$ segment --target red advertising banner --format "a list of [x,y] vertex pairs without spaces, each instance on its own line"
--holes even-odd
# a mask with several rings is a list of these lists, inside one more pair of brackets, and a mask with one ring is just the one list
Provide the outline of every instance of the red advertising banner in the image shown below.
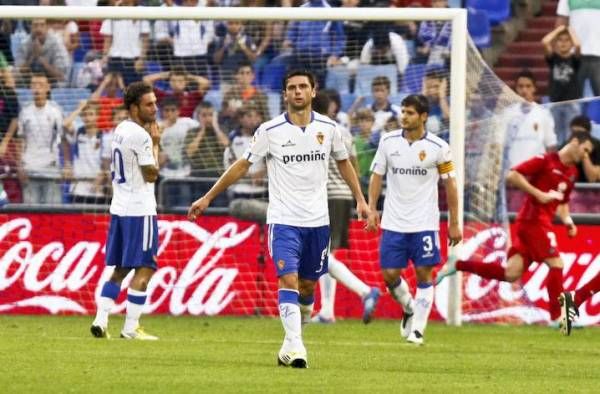
[[[275,271],[266,251],[266,233],[264,228],[256,224],[227,217],[205,217],[193,224],[180,215],[161,215],[159,222],[159,267],[149,286],[147,313],[206,315],[228,314],[233,315],[277,315]],[[93,314],[102,284],[110,275],[112,270],[104,265],[104,250],[109,216],[95,214],[0,214],[0,313],[41,314]],[[463,285],[463,315],[466,321],[542,322],[548,319],[545,310],[548,299],[545,284],[547,269],[544,264],[533,264],[519,285],[484,280],[472,275],[465,275]],[[600,226],[580,225],[578,237],[567,238],[565,229],[557,227],[556,234],[565,264],[564,287],[569,290],[579,287],[600,272],[600,238],[597,234]],[[364,281],[385,291],[379,271],[378,258],[378,235],[364,233],[361,223],[354,222],[350,232],[350,249],[337,251],[336,256]],[[507,237],[501,228],[482,228],[465,242],[461,254],[480,256],[487,261],[502,261],[505,257]],[[335,312],[338,318],[359,317],[362,311],[361,298],[339,285]],[[596,295],[582,307],[580,322],[584,324],[600,324],[600,296]],[[402,315],[399,306],[385,293],[377,309],[376,317],[396,318]],[[445,317],[447,285],[444,280],[436,290],[436,304],[431,318],[438,319]],[[122,312],[125,307],[123,291],[116,305],[116,312]],[[409,269],[406,275],[414,288],[414,276]]]

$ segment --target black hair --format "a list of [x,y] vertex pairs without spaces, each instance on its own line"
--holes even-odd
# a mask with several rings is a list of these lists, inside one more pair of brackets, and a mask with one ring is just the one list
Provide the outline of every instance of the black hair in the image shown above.
[[538,84],[537,83],[536,79],[533,73],[528,69],[522,69],[517,75],[515,81],[519,81],[517,80],[521,78],[526,78],[530,80],[533,84],[534,85]]
[[237,65],[235,69],[236,71],[236,73],[240,71],[240,69],[247,67],[251,68],[253,71],[253,66],[251,62],[247,60],[241,60]]
[[297,69],[296,70],[292,70],[290,71],[284,76],[282,88],[285,92],[286,89],[288,80],[293,77],[298,76],[304,76],[308,78],[311,86],[311,88],[315,88],[316,84],[316,79],[313,73],[307,70],[303,70]]
[[592,128],[591,122],[590,118],[584,115],[578,115],[574,117],[573,117],[570,122],[570,127],[574,127],[574,126],[583,128],[588,132],[590,132]]
[[137,81],[132,83],[126,88],[124,98],[124,104],[128,111],[131,110],[131,106],[134,104],[139,105],[141,99],[145,94],[152,93],[153,89],[151,85],[147,83],[141,81]]
[[569,142],[570,142],[575,139],[581,144],[586,142],[588,141],[592,142],[592,145],[596,145],[594,143],[594,139],[589,132],[584,132],[581,131],[577,132],[573,132],[569,138]]
[[319,93],[318,91],[315,97],[312,101],[312,109],[316,112],[323,115],[327,115],[331,99],[330,98],[325,92],[320,91]]
[[427,113],[429,114],[429,104],[428,100],[424,95],[418,94],[412,94],[405,97],[401,102],[401,106],[406,107],[413,107],[418,114]]

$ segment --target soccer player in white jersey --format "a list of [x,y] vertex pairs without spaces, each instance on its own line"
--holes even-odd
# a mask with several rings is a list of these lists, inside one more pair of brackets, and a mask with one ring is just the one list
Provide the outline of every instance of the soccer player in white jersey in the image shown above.
[[217,195],[246,174],[250,165],[266,158],[269,184],[269,203],[267,217],[269,228],[269,250],[278,275],[278,298],[280,317],[286,334],[278,356],[278,365],[307,368],[307,355],[302,338],[301,320],[310,315],[314,301],[314,287],[319,277],[327,272],[329,233],[329,221],[327,201],[328,164],[330,155],[338,161],[338,167],[343,178],[350,187],[357,202],[357,211],[360,218],[373,216],[361,192],[357,176],[350,162],[336,123],[327,117],[312,111],[312,100],[316,95],[315,78],[310,72],[296,70],[287,74],[284,79],[284,98],[287,108],[286,112],[260,125],[255,134],[252,143],[242,158],[233,163],[207,193],[193,203],[188,212],[189,219],[194,220],[201,215]]
[[[429,107],[426,97],[422,95],[409,95],[401,103],[401,128],[383,135],[371,167],[372,173],[369,186],[369,205],[374,211],[381,193],[383,176],[387,176],[387,189],[381,224],[383,230],[380,245],[380,263],[384,280],[394,299],[402,306],[404,313],[401,325],[401,334],[410,343],[421,345],[434,297],[432,278],[433,268],[440,262],[439,233],[438,181],[441,176],[445,186],[449,213],[449,226],[448,235],[451,246],[462,240],[462,233],[458,223],[458,198],[454,168],[448,143],[425,130]],[[416,295],[413,300],[406,281],[401,278],[402,270],[406,268],[409,258],[415,267],[417,283]],[[368,229],[376,229],[378,216],[374,215],[375,220],[368,223]]]
[[97,314],[90,331],[95,337],[102,338],[109,337],[107,330],[109,314],[120,292],[121,282],[133,268],[134,274],[127,291],[126,320],[120,336],[125,339],[148,340],[157,340],[157,337],[146,333],[138,323],[145,303],[147,286],[157,267],[158,235],[156,204],[154,192],[154,183],[159,175],[158,154],[160,139],[160,132],[156,120],[157,107],[155,95],[151,86],[142,82],[134,82],[126,89],[124,103],[129,113],[129,119],[122,121],[115,129],[112,141],[112,154],[111,171],[113,190],[113,195],[110,208],[111,218],[106,247],[106,265],[115,267],[112,277],[103,285],[97,305]]

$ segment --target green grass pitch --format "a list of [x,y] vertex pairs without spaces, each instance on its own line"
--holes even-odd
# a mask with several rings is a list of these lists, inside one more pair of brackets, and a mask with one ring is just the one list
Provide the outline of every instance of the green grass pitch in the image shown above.
[[117,338],[124,317],[111,317],[111,340],[94,339],[89,333],[90,317],[5,316],[0,316],[0,392],[7,393],[81,392],[91,393],[200,392],[310,393],[315,392],[351,393],[510,392],[598,392],[600,388],[600,328],[575,329],[571,337],[563,337],[553,329],[537,326],[467,325],[459,328],[430,323],[426,335],[426,345],[420,348],[406,344],[400,339],[398,322],[378,320],[367,326],[358,321],[341,321],[331,325],[310,325],[305,328],[304,337],[309,356],[309,370],[276,367],[276,356],[283,335],[279,320],[270,318],[196,317],[144,317],[143,322],[148,331],[161,337],[159,342],[126,341]]

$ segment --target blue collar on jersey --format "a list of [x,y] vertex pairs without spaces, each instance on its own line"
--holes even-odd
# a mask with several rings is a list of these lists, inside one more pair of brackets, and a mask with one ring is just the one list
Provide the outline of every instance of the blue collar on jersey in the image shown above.
[[[286,112],[285,111],[284,116],[286,121],[290,124],[301,128],[303,132],[305,131],[305,127],[298,126],[292,123],[288,116],[288,113]],[[314,111],[311,111],[311,117],[309,123],[309,124],[313,122],[314,118]]]
[[375,109],[375,104],[374,102],[371,106],[372,111],[375,112],[381,111],[388,112],[393,112],[391,113],[395,115],[397,114],[395,110],[392,107],[392,106],[391,102],[388,101],[387,105],[384,109],[380,110]]

